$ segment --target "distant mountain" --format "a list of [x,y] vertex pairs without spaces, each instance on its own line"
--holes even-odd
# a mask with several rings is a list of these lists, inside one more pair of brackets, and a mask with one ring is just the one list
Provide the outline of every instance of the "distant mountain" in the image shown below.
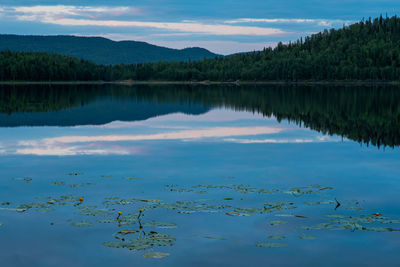
[[55,36],[34,36],[12,35],[0,35],[0,50],[9,50],[17,52],[44,52],[64,55],[92,61],[98,64],[126,64],[165,61],[188,61],[189,59],[193,61],[216,57],[217,55],[205,49],[196,47],[192,48],[187,48],[179,50],[152,45],[144,42],[130,41],[114,41],[100,37]]

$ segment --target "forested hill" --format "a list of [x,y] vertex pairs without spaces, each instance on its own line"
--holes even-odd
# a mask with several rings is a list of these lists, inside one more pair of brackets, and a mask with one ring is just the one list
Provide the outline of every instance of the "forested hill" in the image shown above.
[[333,29],[309,36],[293,43],[285,44],[279,43],[276,48],[266,48],[262,51],[208,59],[200,61],[164,62],[140,64],[107,66],[96,65],[92,63],[55,55],[28,53],[12,53],[8,51],[0,53],[0,80],[107,80],[123,80],[127,79],[142,80],[185,81],[195,80],[228,81],[242,80],[247,81],[335,81],[339,80],[398,81],[400,77],[400,19],[396,17],[386,18],[381,17],[373,20],[369,19],[340,29]]
[[65,55],[87,60],[100,64],[129,64],[149,62],[168,61],[177,61],[202,60],[205,58],[214,58],[216,55],[205,49],[199,48],[173,49],[152,45],[144,42],[128,41],[121,41],[117,42],[105,38],[97,37],[59,36],[32,36],[10,35],[0,35],[0,50],[8,50],[16,52],[44,52]]

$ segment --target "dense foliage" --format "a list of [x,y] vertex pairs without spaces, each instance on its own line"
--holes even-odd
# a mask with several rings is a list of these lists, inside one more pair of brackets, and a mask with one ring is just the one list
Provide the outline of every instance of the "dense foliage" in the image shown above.
[[130,41],[114,41],[100,37],[59,36],[33,36],[11,35],[0,35],[0,50],[9,50],[15,52],[42,52],[65,55],[91,61],[98,64],[132,64],[148,62],[168,61],[176,61],[201,60],[205,58],[214,58],[216,55],[205,49],[199,48],[173,49],[152,45],[144,42]]
[[189,63],[185,62],[168,64],[162,63],[137,66],[134,72],[134,78],[142,80],[150,79],[157,80],[214,80],[218,81],[241,80],[283,80],[287,81],[310,80],[398,80],[400,76],[400,19],[396,17],[388,18],[381,17],[372,21],[371,19],[357,23],[341,29],[332,29],[306,37],[304,41],[301,39],[294,43],[285,44],[279,43],[275,49],[267,48],[260,52],[233,55],[228,57]]
[[4,52],[0,54],[0,80],[103,80],[107,81],[128,79],[141,80],[187,81],[191,80],[234,81],[238,80],[255,81],[288,81],[353,80],[392,81],[400,79],[400,19],[396,17],[386,18],[381,17],[376,19],[363,21],[340,29],[332,29],[301,39],[294,43],[285,44],[279,43],[276,48],[266,48],[262,51],[208,59],[201,61],[164,62],[127,65],[102,66],[61,56],[31,53],[18,53]]
[[110,67],[106,67],[82,60],[70,57],[60,55],[43,53],[17,52],[4,51],[0,53],[0,80],[7,81],[11,80],[38,81],[74,81],[79,80],[83,81],[96,80],[101,80],[107,77]]
[[[28,86],[0,86],[0,113],[12,114],[1,117],[0,126],[41,125],[53,120],[58,125],[105,124],[114,120],[132,121],[175,112],[183,112],[191,114],[199,114],[213,108],[223,106],[238,110],[258,112],[268,117],[273,116],[279,120],[288,120],[302,126],[307,127],[331,135],[336,134],[355,141],[380,146],[400,146],[400,89],[396,86],[363,86],[357,87],[335,86],[153,86],[82,85],[76,86],[56,85],[32,85]],[[58,110],[68,110],[61,115]],[[98,103],[90,108],[90,103]],[[108,103],[102,107],[101,103]],[[26,112],[32,112],[28,116]]]

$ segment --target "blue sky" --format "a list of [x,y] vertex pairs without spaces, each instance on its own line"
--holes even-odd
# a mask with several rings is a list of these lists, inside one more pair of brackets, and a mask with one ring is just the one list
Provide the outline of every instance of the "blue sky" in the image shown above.
[[296,40],[301,36],[309,35],[327,28],[338,27],[369,17],[376,17],[381,14],[396,15],[400,7],[400,1],[388,0],[348,0],[344,1],[336,0],[289,0],[273,1],[269,0],[235,1],[222,0],[182,1],[160,0],[134,1],[130,0],[100,1],[78,1],[74,0],[64,1],[40,0],[21,1],[11,0],[0,0],[0,32],[10,34],[37,34],[44,35],[69,34],[91,36],[102,36],[115,40],[137,40],[174,48],[180,48],[198,46],[206,48],[214,52],[224,54],[261,49],[266,46],[273,46],[279,41],[287,42]]

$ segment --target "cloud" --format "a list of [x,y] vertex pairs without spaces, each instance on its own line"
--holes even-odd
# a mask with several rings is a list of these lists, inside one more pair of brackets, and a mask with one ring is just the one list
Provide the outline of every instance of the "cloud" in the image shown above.
[[[113,27],[136,27],[151,28],[175,31],[219,35],[241,35],[264,36],[278,35],[286,33],[279,29],[273,28],[254,27],[242,26],[236,26],[216,24],[187,23],[179,22],[154,22],[132,21],[106,20],[67,19],[46,18],[41,20],[41,22],[65,26],[90,26]],[[23,20],[32,20],[31,16],[26,16]]]
[[254,135],[278,133],[284,129],[276,127],[214,127],[195,130],[185,130],[143,135],[114,135],[92,136],[64,136],[34,140],[20,141],[17,145],[14,154],[27,154],[43,156],[49,156],[94,155],[102,155],[115,154],[120,155],[137,154],[142,152],[135,145],[133,146],[126,143],[120,145],[115,142],[147,141],[156,140],[179,140],[184,141],[193,140],[197,140],[205,138],[216,138],[238,136],[250,136]]
[[54,6],[19,6],[1,7],[0,11],[2,15],[10,18],[14,18],[21,21],[31,21],[64,26],[90,26],[120,28],[149,28],[187,33],[194,33],[214,35],[235,35],[258,36],[268,36],[285,34],[285,32],[277,28],[266,27],[244,26],[231,25],[222,23],[204,23],[191,21],[173,22],[159,22],[132,20],[120,20],[115,18],[125,15],[140,15],[140,9],[129,7],[104,7],[74,6],[56,5]]
[[142,13],[139,8],[121,6],[117,7],[100,6],[95,7],[91,6],[69,6],[65,5],[43,6],[38,6],[24,6],[2,7],[0,11],[6,12],[10,15],[15,15],[17,18],[27,20],[28,18],[32,20],[40,20],[51,17],[53,18],[74,17],[99,18],[106,17],[116,17],[124,15],[138,15]]
[[326,19],[312,19],[294,18],[290,19],[284,18],[271,19],[263,18],[239,18],[241,19],[228,20],[223,22],[230,24],[247,23],[268,23],[272,24],[272,23],[299,24],[315,24],[319,26],[331,27],[334,25],[343,25],[343,24],[347,25],[353,23],[353,21],[347,20],[342,20],[332,19],[334,20]]
[[223,141],[236,143],[245,144],[252,144],[271,143],[276,144],[297,143],[312,143],[333,142],[341,142],[349,140],[347,139],[342,139],[341,137],[333,136],[317,136],[312,138],[306,139],[301,138],[285,139],[251,139],[231,138],[227,138],[223,139]]
[[124,151],[120,151],[113,149],[112,150],[108,149],[86,149],[78,146],[64,147],[66,148],[60,147],[50,146],[48,147],[42,147],[24,148],[16,150],[16,154],[23,155],[27,155],[50,156],[63,156],[86,155],[107,155],[111,154],[120,155],[127,155],[131,153]]
[[268,143],[278,143],[276,144],[285,143],[310,143],[315,142],[315,140],[307,139],[263,139],[259,140],[255,139],[238,139],[233,138],[229,139],[224,139],[224,141],[237,143],[244,144],[249,144]]
[[[281,132],[283,129],[276,127],[212,127],[214,128],[209,128],[194,130],[187,130],[171,132],[143,135],[114,135],[92,136],[66,136],[42,139],[45,144],[60,143],[64,144],[69,143],[96,142],[109,142],[132,141],[160,140],[189,139],[211,138],[235,136],[257,135],[262,134],[273,134]],[[20,145],[30,145],[35,144],[30,141],[20,142]]]

